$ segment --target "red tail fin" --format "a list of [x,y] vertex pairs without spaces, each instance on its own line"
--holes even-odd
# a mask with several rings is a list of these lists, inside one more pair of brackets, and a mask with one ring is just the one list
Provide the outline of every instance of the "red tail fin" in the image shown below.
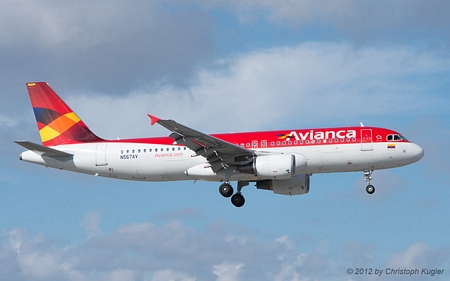
[[99,142],[103,140],[90,131],[88,127],[84,123],[45,82],[32,82],[27,84],[28,92],[31,100],[42,142],[44,146],[52,146],[64,144],[69,144],[89,142]]

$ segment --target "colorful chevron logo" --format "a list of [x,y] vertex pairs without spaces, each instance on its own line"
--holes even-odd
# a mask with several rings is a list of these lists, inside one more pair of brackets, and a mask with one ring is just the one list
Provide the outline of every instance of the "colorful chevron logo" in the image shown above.
[[[40,108],[36,108],[35,111],[37,121],[45,126],[40,126],[39,131],[41,138],[42,142],[46,142],[51,140],[65,133],[70,129],[81,121],[79,117],[73,112],[65,113],[67,114],[62,115],[54,111],[47,109]],[[61,115],[56,118],[55,119],[55,115]]]

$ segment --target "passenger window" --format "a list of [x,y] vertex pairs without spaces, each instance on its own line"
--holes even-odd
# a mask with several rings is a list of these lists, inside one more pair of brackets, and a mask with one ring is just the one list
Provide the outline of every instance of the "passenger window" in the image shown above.
[[127,150],[126,153],[129,153],[129,150]]
[[169,151],[169,148],[166,148],[166,151]]
[[146,151],[146,149],[143,149],[144,154]]
[[140,153],[140,149],[138,149],[138,153]]
[[159,149],[155,148],[155,152],[159,151],[157,150]]
[[132,153],[135,153],[135,150],[133,148]]
[[123,154],[123,150],[121,150],[121,154]]

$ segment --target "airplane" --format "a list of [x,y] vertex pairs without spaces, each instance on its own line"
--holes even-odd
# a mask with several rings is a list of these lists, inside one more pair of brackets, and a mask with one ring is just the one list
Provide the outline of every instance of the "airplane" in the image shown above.
[[[418,145],[407,140],[401,133],[388,129],[361,125],[347,127],[303,129],[215,134],[206,134],[171,120],[165,120],[149,114],[151,125],[159,124],[171,132],[169,136],[161,137],[108,140],[103,139],[94,134],[86,125],[50,87],[46,82],[31,82],[26,83],[41,139],[42,144],[25,141],[14,141],[29,150],[20,153],[20,160],[58,169],[117,179],[155,182],[162,181],[200,180],[221,182],[218,190],[222,196],[231,199],[232,204],[237,207],[242,207],[245,202],[242,192],[242,188],[254,182],[257,189],[270,190],[276,194],[289,195],[299,195],[308,193],[310,188],[310,178],[312,174],[362,171],[367,184],[366,192],[373,195],[375,188],[371,183],[373,171],[404,166],[419,161],[424,155],[424,150]],[[237,189],[235,193],[230,181],[237,181]]]

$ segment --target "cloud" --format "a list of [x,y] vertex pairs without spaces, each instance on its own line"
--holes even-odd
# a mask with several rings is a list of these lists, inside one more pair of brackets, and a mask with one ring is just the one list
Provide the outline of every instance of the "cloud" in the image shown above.
[[369,268],[369,267],[373,266],[374,258],[374,254],[376,251],[376,247],[371,244],[363,244],[358,241],[353,240],[347,243],[344,247],[343,251],[347,262],[351,265],[355,267]]
[[13,127],[18,125],[18,120],[16,120],[10,117],[6,116],[2,114],[0,114],[0,127]]
[[194,281],[197,279],[194,277],[192,277],[185,274],[170,270],[161,270],[156,272],[153,276],[152,281],[164,281],[168,280],[175,281]]
[[218,265],[214,265],[213,268],[214,268],[213,273],[214,274],[218,276],[217,281],[231,281],[240,280],[236,277],[238,277],[242,269],[245,265],[246,264],[240,263],[226,262],[222,262],[222,263]]
[[8,247],[3,247],[2,251],[9,250],[15,251],[13,257],[10,252],[9,268],[2,270],[8,274],[8,280],[22,279],[35,280],[57,280],[62,277],[62,267],[64,267],[63,256],[64,249],[52,249],[51,243],[47,243],[50,241],[44,241],[42,237],[30,238],[25,230],[14,229],[6,233],[9,241]]
[[0,57],[5,60],[0,69],[4,81],[17,81],[18,76],[22,79],[56,81],[65,87],[70,88],[75,86],[86,89],[96,89],[118,94],[136,87],[147,81],[162,80],[177,84],[183,83],[197,63],[211,55],[214,47],[212,39],[213,28],[210,17],[202,11],[185,8],[172,9],[160,1],[137,1],[132,5],[122,0],[106,1],[102,0],[84,1],[63,4],[57,1],[26,0],[21,2],[3,1],[0,13],[0,25],[9,27],[0,30]]
[[431,39],[442,39],[449,40],[448,34],[450,27],[445,11],[450,8],[448,1],[441,0],[430,3],[423,0],[407,1],[403,0],[397,1],[386,1],[369,2],[353,0],[333,1],[325,1],[301,0],[297,1],[287,0],[266,0],[262,1],[248,0],[243,1],[231,0],[205,0],[200,2],[212,7],[218,7],[235,11],[242,23],[254,23],[256,18],[262,18],[278,24],[288,24],[295,27],[299,26],[304,28],[314,24],[319,29],[314,31],[319,34],[321,30],[329,28],[357,41],[373,41],[386,40],[395,41],[409,39],[417,40],[422,38]]
[[97,236],[102,234],[102,232],[99,226],[99,221],[101,216],[101,212],[97,211],[92,211],[87,213],[81,223],[81,227],[82,226],[89,237]]
[[406,250],[399,252],[395,253],[386,263],[386,267],[397,268],[409,268],[436,267],[442,265],[450,257],[450,253],[449,249],[433,249],[427,244],[422,242],[418,242],[409,246]]
[[274,48],[245,54],[217,61],[216,68],[204,68],[198,71],[188,87],[178,87],[166,84],[152,85],[131,91],[128,95],[119,97],[82,92],[72,96],[63,96],[91,128],[97,130],[99,135],[107,138],[147,136],[154,132],[168,134],[156,126],[150,128],[146,113],[151,113],[163,118],[169,118],[207,133],[295,127],[349,125],[361,120],[374,122],[395,112],[396,116],[408,116],[417,111],[433,112],[441,109],[444,103],[434,91],[437,82],[435,77],[449,72],[449,60],[437,54],[402,45],[375,48],[369,47],[357,49],[346,43],[306,43],[292,47]]
[[103,280],[120,281],[132,281],[137,280],[136,278],[136,274],[134,271],[125,269],[118,269],[109,273],[106,278],[102,278]]
[[[266,280],[342,280],[348,276],[345,270],[350,266],[362,266],[375,267],[377,262],[376,247],[355,240],[347,244],[340,250],[331,251],[330,247],[336,248],[331,239],[324,239],[309,251],[302,251],[286,234],[271,241],[264,240],[249,235],[241,228],[237,229],[233,226],[222,229],[211,227],[202,232],[191,228],[179,222],[171,222],[162,226],[157,226],[149,222],[122,225],[111,234],[102,234],[88,238],[86,242],[69,246],[58,240],[45,238],[41,236],[30,237],[26,230],[15,229],[3,233],[3,242],[0,248],[0,272],[5,280],[154,280],[176,280],[185,281],[218,280],[222,281],[255,279]],[[385,253],[388,257],[382,266],[396,268],[427,267],[431,268],[448,265],[450,252],[446,247],[431,248],[427,243],[416,242],[397,252]],[[236,237],[231,239],[224,237]]]

